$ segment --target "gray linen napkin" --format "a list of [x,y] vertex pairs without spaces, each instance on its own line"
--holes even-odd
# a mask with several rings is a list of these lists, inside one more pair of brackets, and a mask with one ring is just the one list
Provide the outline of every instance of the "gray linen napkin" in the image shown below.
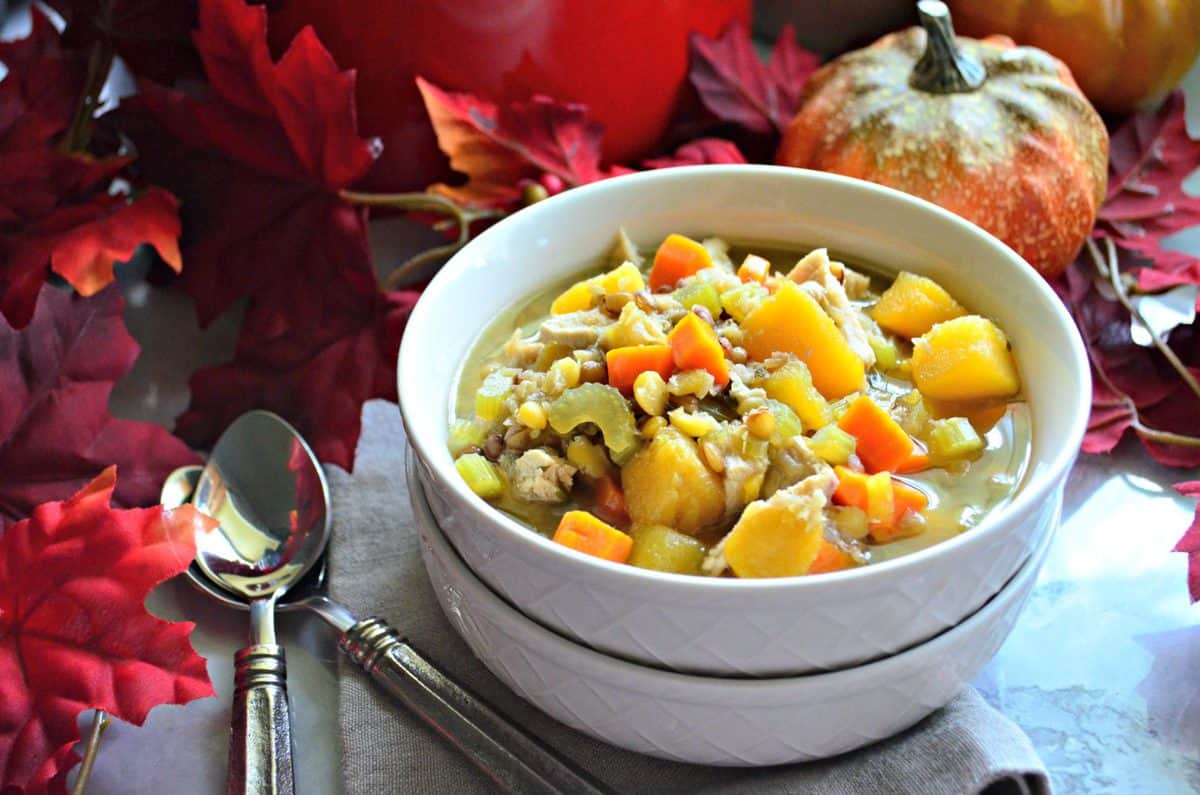
[[[388,619],[417,649],[504,714],[593,774],[616,792],[806,793],[829,795],[1008,793],[1050,793],[1046,770],[1023,732],[968,687],[946,708],[897,737],[835,759],[801,765],[756,769],[710,768],[655,759],[603,744],[560,724],[518,698],[484,668],[444,618],[422,566],[404,478],[405,435],[396,405],[376,401],[366,404],[354,475],[332,467],[329,473],[336,526],[330,561],[330,593],[360,615],[378,614]],[[484,793],[494,791],[490,783],[418,719],[398,708],[344,658],[340,660],[339,719],[346,793]]]

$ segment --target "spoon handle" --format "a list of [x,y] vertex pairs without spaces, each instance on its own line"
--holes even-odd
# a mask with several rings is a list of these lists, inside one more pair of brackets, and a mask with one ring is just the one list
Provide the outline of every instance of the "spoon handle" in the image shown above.
[[463,753],[504,791],[515,793],[565,793],[589,795],[606,792],[600,785],[585,773],[579,771],[549,748],[500,715],[428,661],[382,619],[371,617],[358,622],[344,632],[340,641],[340,647],[386,691],[428,723]]
[[238,651],[235,656],[235,681],[226,794],[231,795],[292,795],[294,791],[291,728],[286,686],[286,663],[283,647],[275,644],[252,644]]

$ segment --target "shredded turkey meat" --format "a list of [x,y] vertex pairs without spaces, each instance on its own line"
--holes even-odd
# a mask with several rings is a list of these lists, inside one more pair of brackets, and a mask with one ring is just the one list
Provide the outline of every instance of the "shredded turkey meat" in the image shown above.
[[559,456],[543,448],[535,448],[525,452],[506,467],[515,495],[521,499],[532,502],[549,503],[563,502],[572,486],[576,469]]

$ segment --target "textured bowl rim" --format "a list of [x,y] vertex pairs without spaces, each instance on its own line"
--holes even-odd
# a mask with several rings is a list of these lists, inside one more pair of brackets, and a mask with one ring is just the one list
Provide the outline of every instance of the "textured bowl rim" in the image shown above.
[[708,690],[727,693],[731,688],[743,693],[773,694],[781,687],[854,685],[865,676],[884,678],[896,670],[919,664],[920,660],[931,655],[935,657],[1004,609],[1025,589],[1027,581],[1037,577],[1056,535],[1059,522],[1057,515],[1038,544],[1021,566],[986,603],[955,625],[922,642],[885,657],[862,664],[832,670],[776,677],[711,676],[660,669],[607,654],[571,640],[542,625],[507,602],[484,583],[463,560],[436,520],[420,479],[415,473],[412,446],[406,452],[406,477],[415,519],[423,532],[440,551],[441,557],[457,576],[456,582],[520,627],[510,637],[533,636],[556,649],[555,659],[559,664],[599,671],[607,679],[620,678],[622,683],[642,692],[658,692],[658,688],[686,688],[694,694]]
[[[410,316],[398,356],[397,373],[399,405],[411,447],[440,484],[453,493],[458,501],[523,546],[530,545],[560,559],[565,576],[614,576],[651,586],[683,598],[699,589],[732,594],[784,589],[795,592],[833,587],[845,583],[913,572],[930,560],[976,544],[1004,531],[1009,518],[1035,511],[1065,477],[1078,453],[1087,425],[1091,401],[1091,374],[1087,356],[1073,320],[1048,283],[1013,249],[975,224],[926,200],[878,184],[826,172],[772,165],[706,165],[678,167],[624,175],[562,192],[498,222],[454,255],[430,281]],[[516,223],[529,223],[539,215],[571,202],[587,202],[592,196],[637,191],[641,185],[691,180],[699,173],[707,179],[753,177],[796,182],[816,190],[828,186],[861,191],[883,201],[906,205],[968,236],[1012,265],[1014,278],[1020,278],[1037,293],[1071,359],[1064,383],[1078,385],[1071,425],[1061,435],[1066,443],[1053,450],[1044,469],[1032,468],[1013,500],[988,514],[970,531],[917,551],[872,565],[819,575],[758,579],[701,577],[661,572],[607,561],[558,545],[474,494],[450,466],[448,472],[431,452],[432,444],[421,427],[409,419],[406,396],[420,397],[413,364],[406,367],[406,360],[418,356],[415,339],[429,316],[445,307],[463,308],[451,289],[459,271],[465,271],[469,255],[486,248],[492,239]]]

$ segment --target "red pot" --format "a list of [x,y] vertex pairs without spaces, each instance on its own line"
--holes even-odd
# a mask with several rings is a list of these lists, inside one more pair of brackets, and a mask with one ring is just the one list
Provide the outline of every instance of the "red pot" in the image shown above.
[[413,78],[419,74],[445,89],[470,91],[499,103],[543,93],[560,100],[586,103],[605,126],[605,159],[614,162],[633,162],[652,150],[667,126],[687,71],[689,31],[715,36],[734,18],[748,24],[751,0],[402,0],[393,3],[374,0],[279,0],[271,5],[270,38],[277,57],[303,25],[312,24],[341,67],[358,69],[357,92],[360,130],[383,139],[385,151],[364,185],[374,190],[412,190],[448,176],[446,160],[440,153]]

